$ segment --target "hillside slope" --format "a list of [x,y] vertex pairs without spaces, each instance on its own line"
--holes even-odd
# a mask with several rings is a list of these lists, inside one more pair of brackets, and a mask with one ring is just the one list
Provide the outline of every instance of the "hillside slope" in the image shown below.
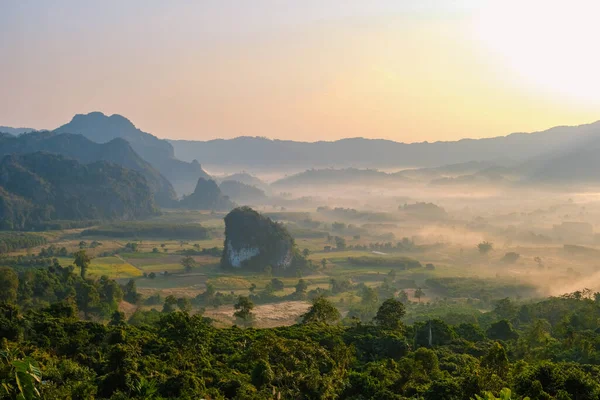
[[83,165],[76,161],[58,155],[38,152],[29,154],[5,156],[0,162],[0,229],[34,229],[43,222],[57,220],[91,220],[134,219],[149,216],[156,212],[151,191],[143,177],[138,173],[104,161]]
[[147,162],[138,155],[125,140],[117,138],[103,144],[96,143],[81,135],[67,134],[60,134],[46,131],[23,134],[17,137],[10,135],[0,135],[0,155],[33,153],[41,151],[58,154],[86,164],[98,161],[107,161],[138,172],[143,175],[154,194],[155,200],[157,204],[165,207],[172,206],[176,199],[175,191],[169,181]]
[[209,178],[208,174],[203,170],[201,166],[195,159],[187,162],[175,158],[173,146],[168,141],[160,139],[153,135],[142,131],[126,118],[120,115],[107,116],[100,112],[91,112],[93,113],[75,115],[70,122],[58,128],[53,132],[80,134],[97,143],[105,143],[117,138],[125,139],[139,155],[153,166],[175,186],[179,193],[182,188],[193,188],[199,177]]

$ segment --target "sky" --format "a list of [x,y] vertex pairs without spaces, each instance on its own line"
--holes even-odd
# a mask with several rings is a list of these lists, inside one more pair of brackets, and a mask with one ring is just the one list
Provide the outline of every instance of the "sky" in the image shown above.
[[57,0],[51,1],[0,0],[0,125],[52,129],[69,121],[74,114],[96,111],[127,116],[138,128],[164,138],[202,140],[248,136],[310,141],[357,137],[383,138],[406,142],[414,142],[486,137],[541,130],[558,125],[577,125],[600,120],[600,54],[598,48],[600,4],[596,1],[487,0],[205,0],[197,1],[127,0]]

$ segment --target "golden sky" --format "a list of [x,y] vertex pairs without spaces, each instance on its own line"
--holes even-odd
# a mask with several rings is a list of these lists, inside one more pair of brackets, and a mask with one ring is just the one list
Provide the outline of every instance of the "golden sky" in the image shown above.
[[246,135],[307,141],[328,140],[359,136],[413,142],[496,136],[513,132],[542,130],[557,125],[575,125],[600,120],[600,55],[598,48],[600,5],[588,0],[563,1],[385,0],[380,1],[338,0],[305,1],[261,0],[250,2],[219,0],[162,2],[153,0],[85,2],[62,0],[42,3],[26,0],[0,5],[0,125],[54,128],[68,121],[74,114],[95,111],[125,115],[139,127],[160,137],[202,140]]

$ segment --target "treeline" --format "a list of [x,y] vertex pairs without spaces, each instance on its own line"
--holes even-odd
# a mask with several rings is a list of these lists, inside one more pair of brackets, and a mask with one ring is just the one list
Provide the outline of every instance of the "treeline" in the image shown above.
[[421,268],[422,264],[418,261],[407,257],[386,257],[364,256],[358,257],[348,257],[347,260],[350,264],[357,266],[369,266],[388,267],[401,270],[417,268]]
[[192,223],[188,224],[159,223],[141,222],[129,222],[127,223],[116,223],[86,230],[81,233],[82,236],[102,236],[118,238],[129,238],[133,237],[140,238],[158,238],[175,239],[198,240],[211,239],[211,230],[199,224]]
[[85,278],[85,268],[77,274],[74,266],[62,267],[55,258],[51,265],[46,268],[49,258],[36,258],[37,265],[27,265],[28,268],[14,268],[4,267],[0,268],[0,301],[16,304],[23,310],[37,310],[49,307],[57,303],[65,303],[72,304],[81,313],[80,317],[89,318],[107,318],[118,309],[119,304],[126,294],[117,282],[104,276],[97,280]]
[[488,279],[447,277],[441,278],[430,278],[425,281],[425,286],[432,289],[443,296],[457,298],[462,297],[477,298],[486,301],[493,299],[508,297],[533,297],[537,295],[537,290],[535,286],[531,284],[497,279]]
[[[382,303],[371,321],[343,326],[339,324],[340,314],[328,300],[318,297],[296,325],[271,329],[216,328],[201,314],[190,316],[186,302],[169,296],[162,311],[136,311],[127,322],[122,313],[115,312],[101,322],[81,321],[76,302],[65,300],[40,309],[23,310],[7,301],[0,306],[0,335],[4,347],[0,361],[0,380],[4,383],[0,399],[16,398],[19,393],[29,392],[28,398],[117,399],[325,399],[442,400],[495,399],[524,399],[591,400],[600,397],[600,294],[577,292],[570,295],[529,304],[516,304],[508,300],[500,301],[484,322],[453,325],[434,319],[409,325],[403,323],[405,311],[403,303],[391,298]],[[252,326],[253,302],[241,296],[233,306],[240,325]]]
[[48,242],[44,236],[34,234],[26,233],[6,232],[2,232],[0,235],[0,254],[4,254],[10,252],[21,249],[26,249],[46,244]]

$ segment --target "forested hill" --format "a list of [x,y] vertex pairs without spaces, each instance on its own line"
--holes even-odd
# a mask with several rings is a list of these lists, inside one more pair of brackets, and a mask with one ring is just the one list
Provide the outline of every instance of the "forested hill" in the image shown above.
[[181,161],[175,157],[173,147],[168,141],[160,139],[153,135],[142,131],[126,118],[120,115],[107,116],[100,112],[91,112],[93,113],[75,115],[70,122],[56,129],[56,133],[65,133],[80,134],[97,143],[105,143],[117,138],[125,139],[139,155],[153,166],[170,181],[181,195],[181,188],[188,188],[191,193],[199,177],[209,178],[208,174],[204,171],[199,163],[194,158],[189,162]]
[[101,161],[85,165],[58,155],[38,152],[29,154],[5,156],[0,162],[0,229],[34,229],[46,222],[57,220],[90,220],[133,219],[153,215],[156,211],[152,193],[143,176],[137,172],[123,168],[114,164]]
[[137,154],[125,140],[118,138],[102,144],[94,142],[81,135],[75,134],[60,134],[46,131],[23,134],[17,137],[10,135],[0,135],[0,156],[11,154],[22,154],[42,151],[62,155],[86,164],[98,161],[108,161],[141,173],[154,193],[155,200],[157,204],[165,207],[172,206],[176,199],[176,195],[171,183],[154,168]]

